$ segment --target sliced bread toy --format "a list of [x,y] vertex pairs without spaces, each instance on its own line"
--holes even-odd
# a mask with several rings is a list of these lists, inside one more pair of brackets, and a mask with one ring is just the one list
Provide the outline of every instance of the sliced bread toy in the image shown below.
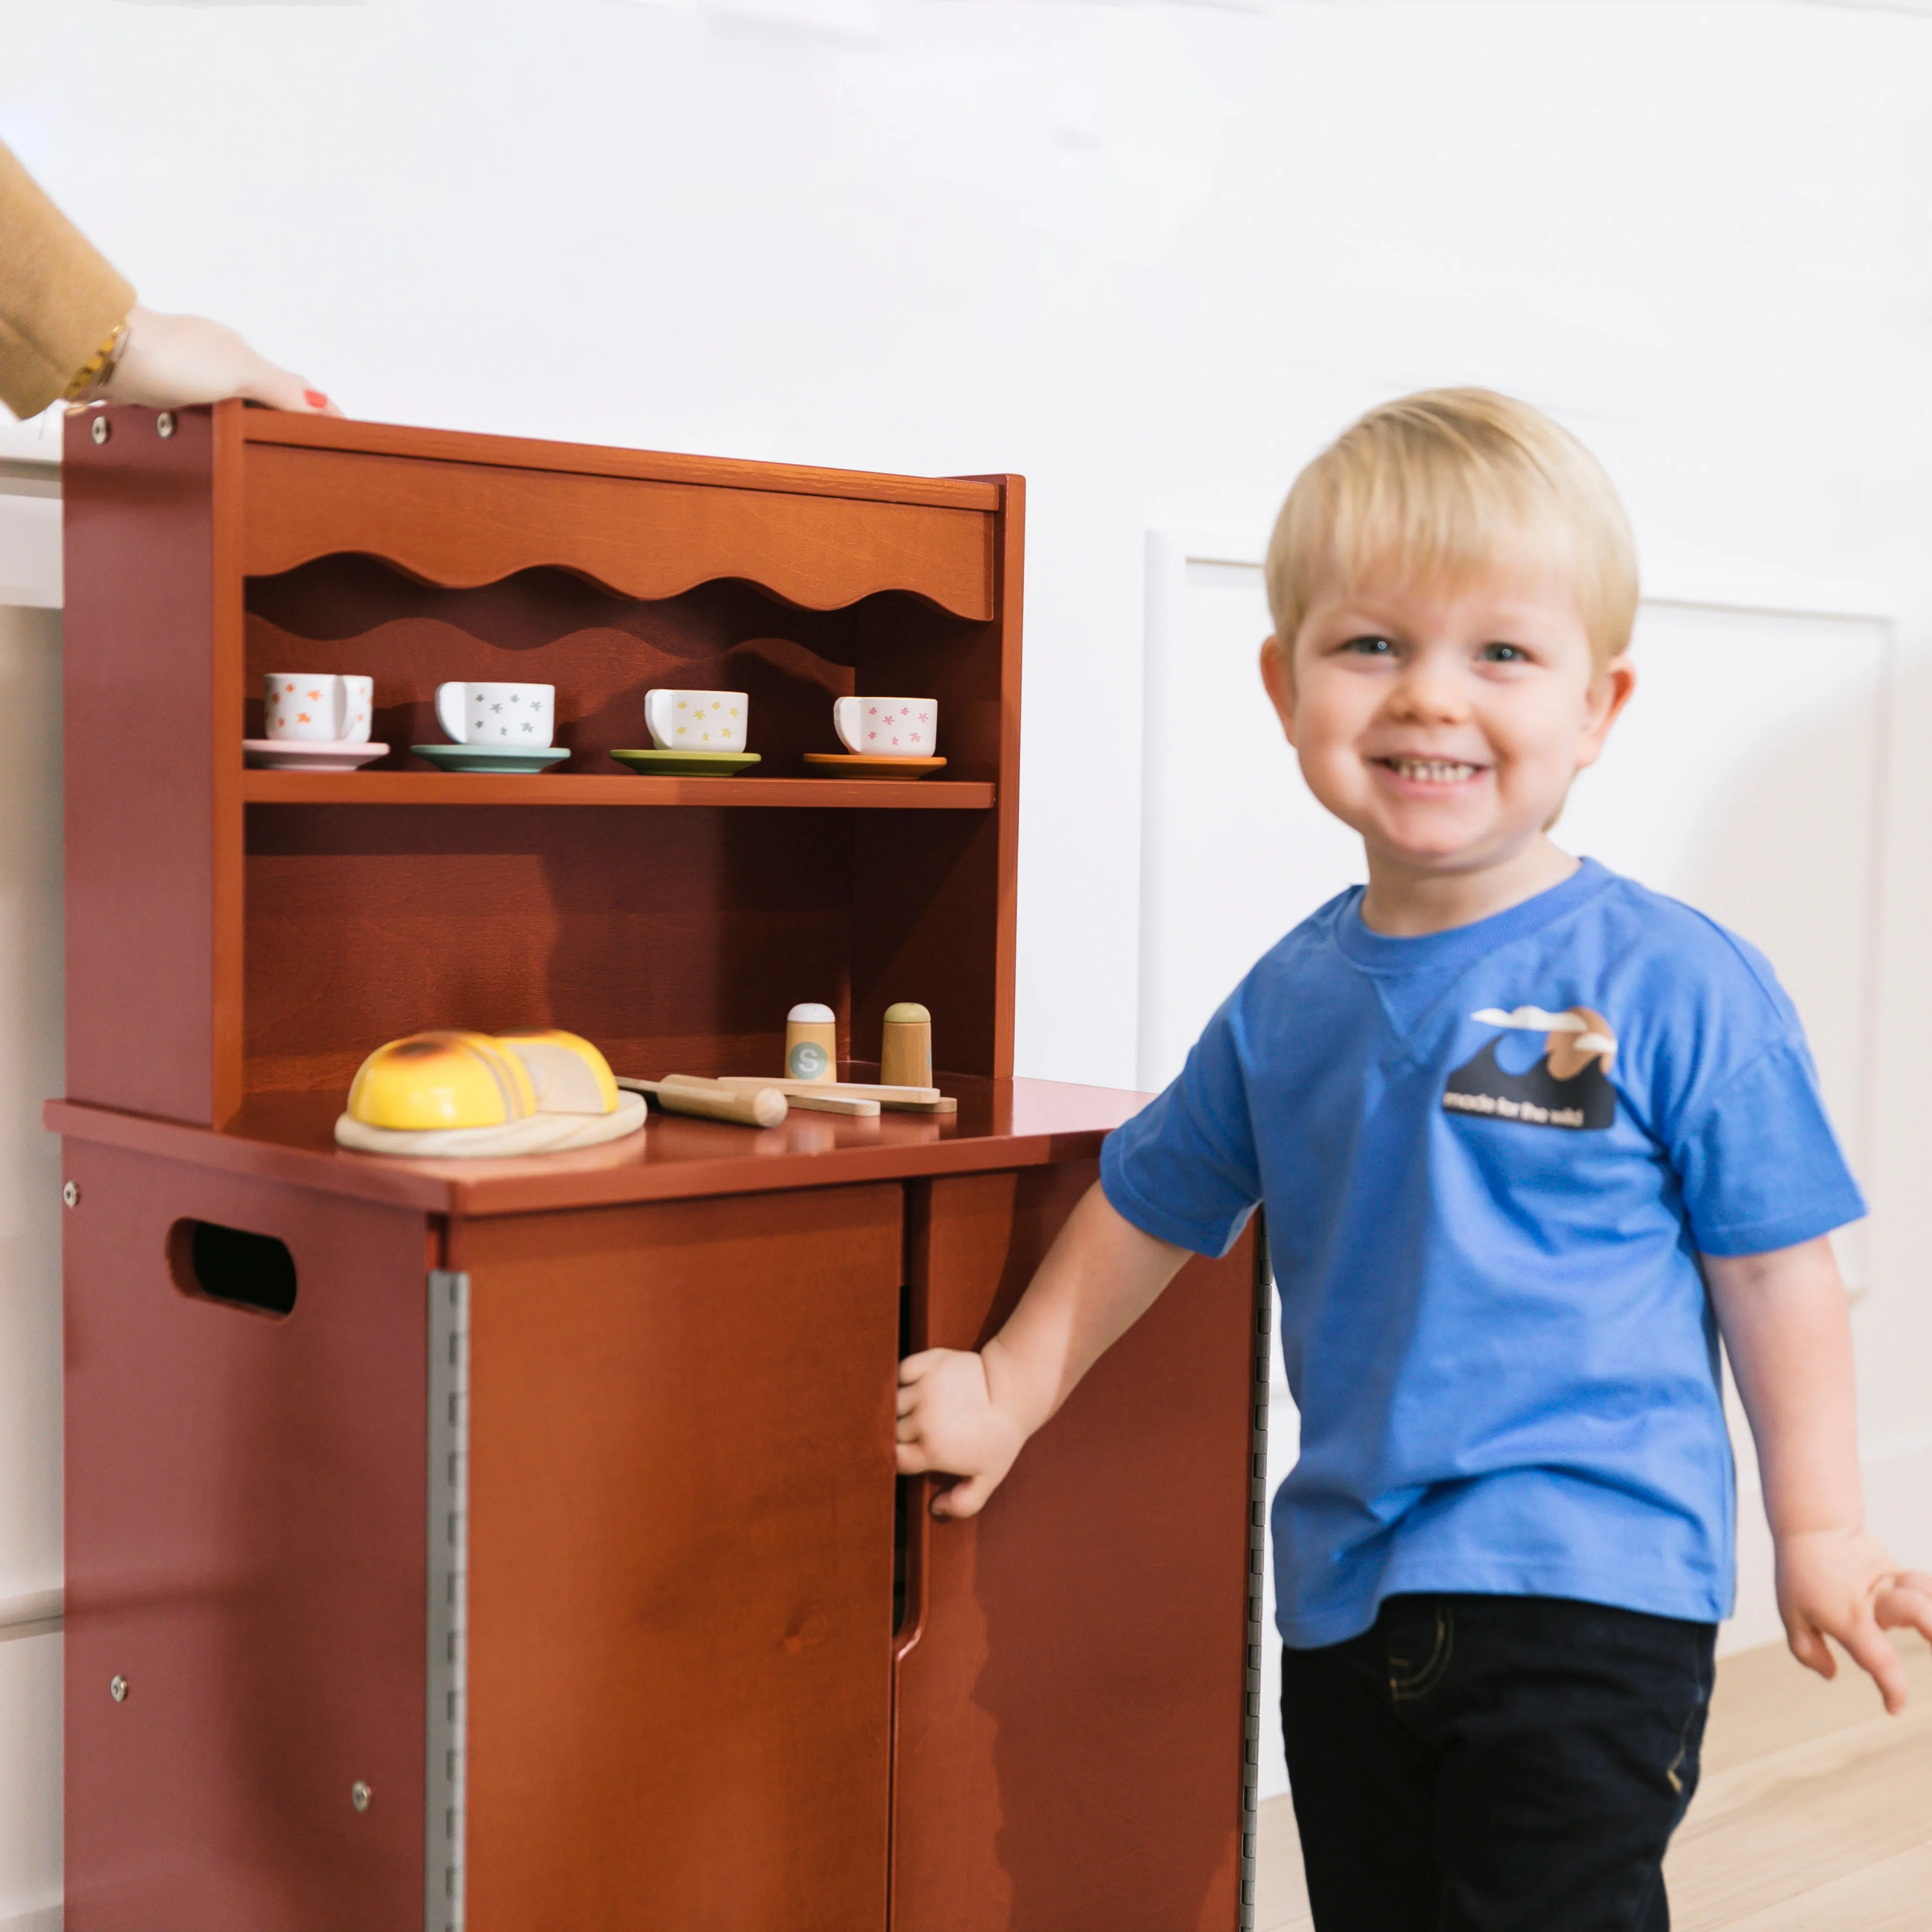
[[518,1030],[496,1036],[497,1042],[521,1060],[534,1088],[539,1112],[601,1115],[613,1113],[619,1106],[619,1092],[608,1064],[599,1050],[584,1038],[561,1029]]
[[339,1144],[358,1152],[424,1157],[505,1156],[574,1150],[622,1138],[644,1126],[646,1110],[638,1096],[619,1094],[602,1053],[578,1036],[554,1030],[500,1037],[458,1031],[424,1034],[388,1043],[368,1057],[352,1085],[348,1108],[337,1120],[334,1136]]
[[521,1060],[488,1035],[452,1030],[422,1033],[386,1043],[369,1054],[356,1074],[348,1099],[347,1117],[369,1126],[392,1130],[416,1131],[494,1127],[526,1118],[538,1112],[537,1094]]

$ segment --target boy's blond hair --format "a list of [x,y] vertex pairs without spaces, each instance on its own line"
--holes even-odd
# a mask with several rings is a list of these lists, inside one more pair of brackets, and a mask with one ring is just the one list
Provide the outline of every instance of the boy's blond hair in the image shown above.
[[1503,567],[1558,572],[1573,585],[1598,669],[1628,648],[1636,610],[1639,580],[1634,538],[1616,489],[1599,463],[1575,437],[1533,406],[1485,389],[1460,388],[1423,392],[1380,406],[1364,416],[1299,474],[1281,510],[1266,554],[1265,580],[1276,637],[1288,653],[1312,602],[1326,590],[1360,585],[1371,573],[1394,572],[1408,582],[1466,582]]

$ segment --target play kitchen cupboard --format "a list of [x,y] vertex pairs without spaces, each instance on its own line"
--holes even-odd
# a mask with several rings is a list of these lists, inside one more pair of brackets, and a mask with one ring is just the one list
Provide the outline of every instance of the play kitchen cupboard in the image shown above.
[[[1252,1821],[1262,1322],[1255,1240],[1188,1269],[1040,1436],[981,1519],[938,1523],[891,1468],[893,1364],[906,1347],[975,1345],[1002,1319],[1133,1096],[1010,1078],[1022,518],[1018,480],[901,479],[298,419],[226,405],[169,416],[120,408],[73,420],[68,449],[68,1095],[47,1110],[64,1142],[67,1318],[67,1922],[74,1932],[740,1927],[749,1932],[1166,1932],[1244,1922]],[[543,1160],[411,1163],[341,1154],[329,1132],[354,1065],[378,1041],[432,1024],[571,1026],[630,1072],[771,1071],[793,1001],[828,1000],[848,1070],[862,1070],[889,1003],[927,1003],[956,1118],[794,1116],[770,1132],[659,1117],[640,1139]],[[514,674],[554,683],[567,765],[536,777],[413,770],[404,751],[357,773],[244,771],[250,692],[284,663],[373,676],[380,742],[423,738],[437,680]],[[748,691],[759,777],[635,778],[602,754],[640,742],[641,691],[668,682]],[[809,778],[836,696],[870,687],[936,695],[948,768],[919,782]]]

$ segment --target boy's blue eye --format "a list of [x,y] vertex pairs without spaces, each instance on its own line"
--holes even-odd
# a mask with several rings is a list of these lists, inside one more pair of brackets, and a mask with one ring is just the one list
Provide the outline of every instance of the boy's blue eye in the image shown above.
[[1349,639],[1344,646],[1346,652],[1364,655],[1387,656],[1392,653],[1394,647],[1389,639],[1380,636],[1366,635]]
[[1526,654],[1521,647],[1508,643],[1494,642],[1484,646],[1482,655],[1485,661],[1496,662],[1513,662],[1526,661]]

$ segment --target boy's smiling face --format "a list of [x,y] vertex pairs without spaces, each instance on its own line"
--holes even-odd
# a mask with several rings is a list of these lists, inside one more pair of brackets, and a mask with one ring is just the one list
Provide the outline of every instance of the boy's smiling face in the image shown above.
[[1372,892],[1378,874],[1436,875],[1532,867],[1576,773],[1594,760],[1634,682],[1631,666],[1622,657],[1598,670],[1576,597],[1559,580],[1501,569],[1472,582],[1436,586],[1377,578],[1324,593],[1312,603],[1290,645],[1271,638],[1262,650],[1263,676],[1310,789],[1323,806],[1361,835],[1369,850]]

